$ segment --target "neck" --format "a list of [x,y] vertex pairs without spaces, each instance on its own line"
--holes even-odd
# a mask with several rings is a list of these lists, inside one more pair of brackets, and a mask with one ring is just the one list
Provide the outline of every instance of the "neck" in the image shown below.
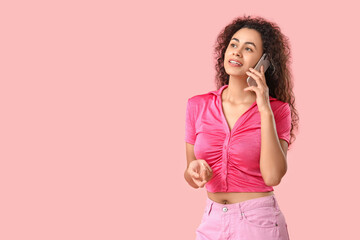
[[223,101],[226,101],[235,104],[240,104],[244,103],[253,102],[256,100],[256,93],[250,90],[244,92],[244,88],[248,87],[247,80],[246,82],[247,76],[243,78],[236,76],[232,76],[230,75],[228,87],[223,91]]

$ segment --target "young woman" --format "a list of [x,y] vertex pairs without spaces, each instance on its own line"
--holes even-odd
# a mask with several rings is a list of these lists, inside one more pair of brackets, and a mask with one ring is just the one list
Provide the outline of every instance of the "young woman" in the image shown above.
[[[293,86],[289,64],[291,55],[287,39],[276,24],[259,17],[244,16],[234,20],[219,34],[215,48],[217,73],[216,78],[217,90],[194,96],[188,99],[186,114],[185,140],[186,144],[187,167],[184,176],[189,185],[195,188],[201,188],[206,186],[207,194],[205,211],[201,223],[196,230],[197,240],[243,239],[260,240],[289,240],[286,220],[273,193],[273,187],[279,184],[287,170],[287,151],[294,138],[294,130],[298,128],[298,116],[294,102]],[[268,54],[271,64],[265,73],[262,66],[259,71],[253,69],[264,53]],[[257,86],[249,86],[246,79],[250,76],[256,81]]]

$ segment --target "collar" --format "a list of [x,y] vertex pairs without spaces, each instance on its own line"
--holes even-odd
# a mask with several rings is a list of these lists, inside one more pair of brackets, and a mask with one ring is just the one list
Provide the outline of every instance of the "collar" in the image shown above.
[[[228,88],[228,85],[224,85],[222,86],[217,90],[209,92],[211,93],[209,94],[213,94],[217,96],[221,96],[221,94],[222,90],[226,88],[227,86]],[[269,95],[269,100],[276,100],[276,98],[274,98],[270,96]]]

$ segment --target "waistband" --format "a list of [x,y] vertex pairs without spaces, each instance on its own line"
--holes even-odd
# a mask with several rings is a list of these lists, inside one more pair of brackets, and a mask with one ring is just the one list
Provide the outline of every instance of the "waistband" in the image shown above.
[[223,212],[225,207],[227,213],[240,213],[248,211],[254,209],[264,207],[273,207],[277,209],[278,210],[280,210],[278,203],[274,195],[269,195],[271,196],[267,196],[256,198],[255,198],[240,202],[231,204],[224,204],[216,202],[207,197],[206,202],[206,206],[205,210],[209,215],[211,211],[219,211]]

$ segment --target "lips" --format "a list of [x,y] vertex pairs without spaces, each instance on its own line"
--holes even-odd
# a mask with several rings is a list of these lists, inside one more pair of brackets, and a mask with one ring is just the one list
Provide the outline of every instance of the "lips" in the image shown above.
[[[239,60],[234,59],[230,59],[229,62],[229,63],[231,66],[240,67],[243,65]],[[231,62],[232,61],[234,62]],[[234,63],[235,62],[237,63]]]

